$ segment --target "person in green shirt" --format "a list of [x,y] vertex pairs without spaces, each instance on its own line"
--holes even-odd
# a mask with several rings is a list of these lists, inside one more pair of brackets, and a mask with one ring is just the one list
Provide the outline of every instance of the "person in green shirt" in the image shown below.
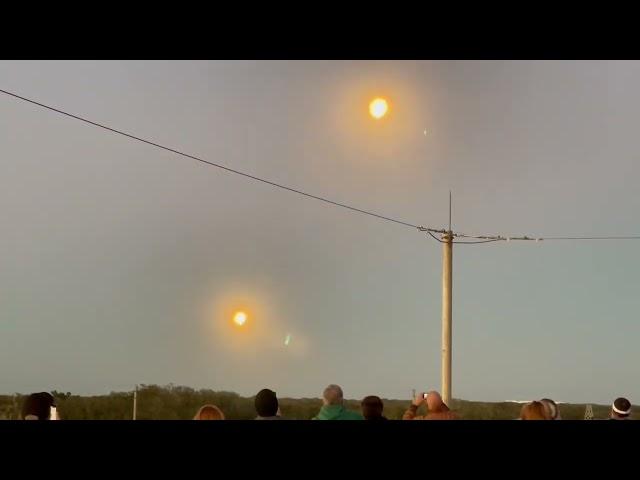
[[323,395],[323,405],[318,414],[311,420],[364,420],[363,416],[356,412],[347,410],[344,406],[344,401],[343,392],[340,386],[332,384],[325,388]]

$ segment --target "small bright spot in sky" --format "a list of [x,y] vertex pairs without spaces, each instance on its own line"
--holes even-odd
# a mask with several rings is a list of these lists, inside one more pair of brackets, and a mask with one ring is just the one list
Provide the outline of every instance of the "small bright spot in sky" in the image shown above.
[[234,323],[240,326],[244,325],[247,319],[247,317],[246,313],[240,311],[235,314],[233,319]]
[[369,106],[369,110],[372,117],[376,119],[380,119],[387,113],[388,109],[388,104],[386,100],[382,98],[377,98],[372,100]]
[[290,342],[292,337],[291,334],[287,334],[286,339],[285,337],[284,345],[287,346],[288,346]]

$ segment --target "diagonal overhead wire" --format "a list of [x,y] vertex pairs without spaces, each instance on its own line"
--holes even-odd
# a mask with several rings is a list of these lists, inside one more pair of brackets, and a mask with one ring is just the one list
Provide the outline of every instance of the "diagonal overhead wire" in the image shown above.
[[[0,88],[1,93],[54,112],[111,132],[199,162],[259,182],[284,190],[358,213],[363,214],[428,233],[432,238],[439,242],[444,243],[445,241],[438,238],[434,233],[445,235],[449,233],[452,237],[451,242],[459,244],[479,244],[503,241],[523,241],[590,240],[640,240],[640,235],[618,236],[555,236],[539,237],[525,236],[487,235],[472,235],[421,226],[374,212],[362,209],[340,202],[316,195],[238,170],[192,155],[91,120],[42,103]],[[467,239],[461,241],[454,238]]]
[[253,175],[216,163],[183,152],[111,127],[62,110],[16,94],[6,90],[0,89],[0,93],[7,95],[57,113],[125,137],[162,149],[173,153],[238,175],[310,198],[355,212],[416,229],[423,228],[418,225],[366,210],[358,208],[320,196],[316,195]]

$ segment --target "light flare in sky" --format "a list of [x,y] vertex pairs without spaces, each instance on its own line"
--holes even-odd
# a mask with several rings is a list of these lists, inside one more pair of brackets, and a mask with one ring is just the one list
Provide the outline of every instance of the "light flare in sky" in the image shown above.
[[247,317],[246,313],[242,311],[239,311],[235,313],[233,320],[236,325],[240,326],[244,325],[247,319]]
[[370,102],[369,109],[370,115],[376,119],[380,119],[385,116],[388,110],[388,104],[386,100],[382,98],[376,98]]

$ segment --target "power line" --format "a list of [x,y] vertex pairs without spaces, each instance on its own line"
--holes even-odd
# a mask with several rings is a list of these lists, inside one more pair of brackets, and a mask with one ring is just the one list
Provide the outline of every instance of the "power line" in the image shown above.
[[452,241],[452,243],[457,244],[477,244],[490,243],[495,242],[500,240],[496,239],[488,239],[490,240],[474,241],[461,241],[463,242],[457,241]]
[[432,238],[441,243],[445,243],[445,242],[434,235],[431,231],[427,230],[425,230]]
[[[489,240],[475,241],[453,241],[450,243],[459,244],[474,244],[489,243],[499,241],[498,239],[487,239]],[[448,243],[448,242],[440,239],[434,235],[433,236],[432,230],[423,230],[425,231],[434,239],[440,243]]]
[[640,235],[622,236],[574,236],[570,237],[558,236],[530,237],[532,236],[514,236],[496,235],[492,236],[488,235],[470,235],[459,233],[453,233],[454,237],[478,239],[496,241],[537,241],[535,242],[543,241],[566,240],[636,240],[640,239]]
[[635,240],[640,239],[640,236],[636,235],[634,236],[607,236],[585,237],[545,237],[541,240]]
[[219,164],[183,152],[90,120],[19,95],[0,88],[1,93],[32,104],[117,134],[176,154],[241,176],[326,203],[397,224],[413,228],[423,232],[427,232],[433,238],[441,243],[446,243],[432,233],[451,234],[453,238],[462,238],[475,239],[468,241],[452,241],[452,243],[463,244],[480,244],[501,241],[533,241],[574,240],[640,240],[640,235],[624,236],[597,236],[585,237],[577,236],[569,237],[557,236],[543,237],[488,235],[470,235],[447,231],[443,229],[436,229],[420,226],[394,218],[358,208],[320,196],[315,195]]
[[520,236],[514,236],[492,235],[472,235],[461,233],[453,233],[453,237],[476,239],[488,241],[502,241],[521,240],[525,240],[538,241],[543,239],[538,237]]
[[400,220],[358,208],[315,195],[268,180],[197,157],[163,145],[136,136],[125,132],[87,119],[36,101],[5,90],[0,89],[0,92],[10,96],[83,122],[129,138],[176,154],[202,163],[211,166],[257,181],[285,190],[330,204],[336,206],[398,224],[416,229],[422,229],[423,227]]

